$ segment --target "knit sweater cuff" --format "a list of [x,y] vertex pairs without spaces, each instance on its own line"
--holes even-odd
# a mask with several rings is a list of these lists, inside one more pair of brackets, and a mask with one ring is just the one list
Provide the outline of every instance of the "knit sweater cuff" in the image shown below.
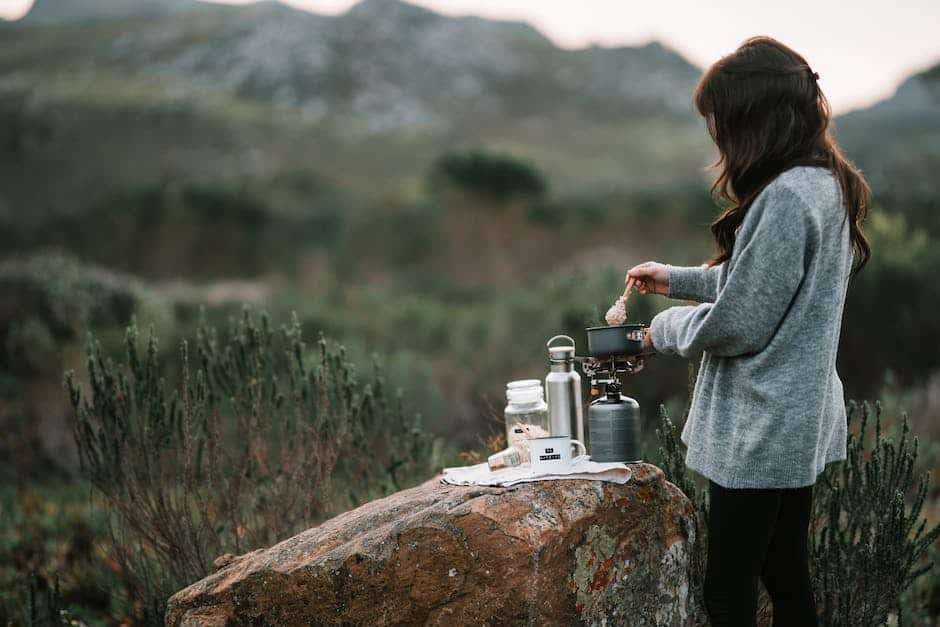
[[666,317],[667,317],[666,310],[657,315],[651,320],[650,327],[650,338],[653,350],[658,353],[667,354],[674,354],[669,345],[667,336]]
[[700,302],[714,300],[715,295],[710,293],[710,283],[706,276],[707,266],[694,266],[690,267],[667,265],[669,286],[668,297],[680,300],[689,300]]

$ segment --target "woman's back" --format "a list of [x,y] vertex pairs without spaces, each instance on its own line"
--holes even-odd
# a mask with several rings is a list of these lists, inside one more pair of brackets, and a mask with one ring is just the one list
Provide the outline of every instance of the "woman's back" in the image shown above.
[[[849,225],[836,178],[825,168],[796,166],[776,177],[755,199],[741,225],[731,257],[715,269],[700,272],[718,272],[714,302],[707,306],[673,308],[662,313],[652,322],[652,338],[656,351],[688,355],[704,351],[689,417],[681,436],[688,447],[687,465],[722,486],[733,488],[799,487],[812,484],[827,462],[845,459],[845,414],[842,385],[834,368],[845,296],[852,260]],[[670,274],[671,294],[687,293],[683,282],[697,279],[688,273]]]

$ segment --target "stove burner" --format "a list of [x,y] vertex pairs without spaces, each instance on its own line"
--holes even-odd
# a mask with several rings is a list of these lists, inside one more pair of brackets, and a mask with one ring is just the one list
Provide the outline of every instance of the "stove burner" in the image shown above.
[[587,357],[576,356],[575,361],[579,363],[584,374],[590,378],[592,390],[596,390],[598,384],[620,383],[620,376],[626,374],[635,374],[644,369],[646,355],[613,355],[601,358],[586,356]]

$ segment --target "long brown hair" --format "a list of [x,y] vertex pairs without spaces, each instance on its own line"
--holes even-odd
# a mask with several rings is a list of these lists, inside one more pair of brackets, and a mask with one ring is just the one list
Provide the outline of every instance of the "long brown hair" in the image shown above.
[[828,168],[839,182],[850,228],[856,272],[864,266],[872,252],[860,226],[868,211],[871,193],[868,184],[858,169],[844,157],[829,131],[831,108],[817,83],[818,77],[802,56],[773,38],[761,36],[748,39],[734,52],[714,63],[699,81],[694,94],[694,105],[706,120],[708,129],[719,150],[719,158],[712,166],[721,168],[712,188],[713,196],[727,208],[710,226],[719,250],[709,264],[716,265],[731,258],[736,231],[757,195],[778,175],[793,166],[808,165]]

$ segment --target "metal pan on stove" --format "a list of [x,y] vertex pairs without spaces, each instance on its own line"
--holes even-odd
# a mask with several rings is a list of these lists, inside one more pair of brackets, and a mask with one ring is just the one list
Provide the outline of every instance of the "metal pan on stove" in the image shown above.
[[616,326],[600,326],[586,329],[588,350],[589,355],[596,358],[600,358],[619,355],[626,356],[644,354],[643,339],[647,325],[641,324],[627,324]]

